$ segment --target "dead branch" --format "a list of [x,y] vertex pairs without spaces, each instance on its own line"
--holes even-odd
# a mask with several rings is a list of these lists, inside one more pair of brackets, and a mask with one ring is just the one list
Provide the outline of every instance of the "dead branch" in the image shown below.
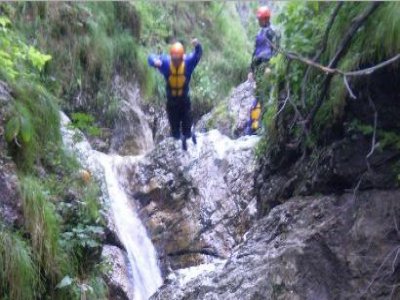
[[378,118],[378,113],[376,109],[376,107],[370,96],[368,94],[369,104],[374,112],[374,117],[373,134],[371,142],[371,148],[369,153],[367,154],[366,159],[368,170],[370,170],[370,166],[369,159],[373,154],[377,146],[376,139],[377,124]]
[[289,61],[286,67],[285,76],[285,83],[286,97],[285,97],[283,105],[279,108],[277,113],[274,115],[273,119],[275,120],[284,109],[285,108],[288,101],[290,101],[290,87],[289,74],[291,63],[291,61]]
[[[349,29],[342,40],[340,44],[336,53],[329,63],[328,68],[336,68],[341,58],[345,55],[350,45],[350,43],[353,37],[358,30],[368,18],[381,4],[380,2],[372,2],[366,10],[355,18],[352,22]],[[330,83],[333,77],[333,73],[329,73],[325,78],[321,94],[319,98],[314,106],[311,110],[307,118],[308,126],[310,126],[317,112],[321,106],[327,94],[329,89]]]
[[353,194],[352,201],[354,202],[356,198],[356,196],[358,192],[360,187],[365,174],[365,173],[361,175],[354,189],[353,190]]
[[273,119],[276,119],[280,113],[284,110],[288,101],[290,101],[290,86],[288,78],[286,78],[286,96],[283,104],[279,110],[275,115]]
[[356,99],[358,98],[354,95],[353,91],[352,91],[347,79],[347,76],[343,76],[344,83],[349,93],[349,94],[352,99]]
[[336,73],[338,73],[342,74],[346,76],[364,76],[369,75],[376,71],[377,70],[387,66],[394,63],[398,60],[400,60],[400,54],[398,54],[393,57],[376,65],[375,66],[360,70],[356,71],[345,72],[338,70],[336,70]]
[[14,138],[14,142],[20,149],[22,146],[19,142],[17,136],[15,136]]

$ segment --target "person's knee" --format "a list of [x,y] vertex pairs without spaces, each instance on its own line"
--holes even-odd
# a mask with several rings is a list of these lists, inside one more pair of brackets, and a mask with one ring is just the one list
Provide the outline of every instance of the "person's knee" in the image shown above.
[[178,140],[180,139],[180,133],[179,132],[177,133],[175,132],[170,135],[175,139]]

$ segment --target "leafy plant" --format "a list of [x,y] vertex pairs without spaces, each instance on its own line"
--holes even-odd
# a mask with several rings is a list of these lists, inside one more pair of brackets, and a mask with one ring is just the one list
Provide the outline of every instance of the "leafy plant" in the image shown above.
[[31,117],[29,113],[26,108],[16,102],[15,106],[16,108],[16,112],[9,120],[6,125],[5,131],[5,135],[6,141],[10,143],[13,141],[18,144],[18,140],[22,140],[21,141],[26,144],[32,140],[33,132],[33,126],[31,121]]
[[59,253],[59,238],[60,230],[58,217],[55,211],[55,207],[48,199],[46,193],[42,190],[38,181],[31,177],[26,177],[21,181],[21,185],[23,204],[22,210],[24,215],[25,227],[30,236],[32,247],[34,249],[35,257],[41,266],[43,266],[45,274],[54,280],[58,276],[57,272],[60,261],[58,261]]
[[32,65],[40,71],[42,71],[46,63],[52,59],[51,55],[43,54],[34,48],[35,47],[30,46],[28,49],[28,59],[31,61]]
[[0,229],[0,289],[2,298],[8,299],[23,300],[35,299],[40,293],[42,289],[38,275],[39,271],[31,247],[21,238],[19,234],[14,233],[2,227]]
[[85,113],[79,112],[77,113],[72,113],[71,118],[72,122],[71,125],[73,128],[77,128],[87,133],[92,136],[100,136],[101,134],[101,129],[94,125],[94,118],[92,115]]

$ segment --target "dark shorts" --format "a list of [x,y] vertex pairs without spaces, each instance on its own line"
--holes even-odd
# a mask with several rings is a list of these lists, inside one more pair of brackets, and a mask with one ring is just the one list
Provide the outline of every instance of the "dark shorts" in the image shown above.
[[190,100],[187,96],[186,98],[178,98],[168,99],[167,104],[167,113],[170,126],[171,130],[171,135],[178,140],[181,136],[181,132],[184,137],[189,138],[191,137],[191,128],[192,124],[191,109],[191,104]]

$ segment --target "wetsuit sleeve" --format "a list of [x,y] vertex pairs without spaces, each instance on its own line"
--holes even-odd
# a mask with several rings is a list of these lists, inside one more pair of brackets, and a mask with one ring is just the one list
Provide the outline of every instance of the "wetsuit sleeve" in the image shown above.
[[256,39],[254,43],[254,48],[251,59],[250,70],[253,74],[255,70],[255,61],[254,57],[255,59],[256,47]]
[[[272,30],[273,34],[273,42],[279,49],[280,45],[280,36],[279,32],[276,32]],[[276,55],[277,54],[277,50],[273,49],[273,55]]]
[[[156,68],[157,69],[165,76],[169,75],[168,74],[169,64],[169,60],[167,56],[165,55],[163,55],[161,56],[152,54],[148,56],[148,64],[152,67]],[[156,59],[160,59],[162,63],[163,64],[159,67],[155,66],[155,60],[158,60]]]
[[191,73],[197,65],[201,58],[203,51],[202,47],[200,43],[198,43],[195,48],[194,52],[190,53],[187,58],[186,61],[187,64],[190,69]]
[[151,53],[148,57],[148,64],[152,67],[157,68],[159,68],[155,66],[155,60],[160,59],[161,59],[160,56],[152,54]]
[[[270,27],[269,27],[265,35],[266,35],[266,38],[272,43],[278,47],[279,47],[277,35],[275,31]],[[275,55],[277,52],[277,50],[270,45],[271,49],[272,55]]]

